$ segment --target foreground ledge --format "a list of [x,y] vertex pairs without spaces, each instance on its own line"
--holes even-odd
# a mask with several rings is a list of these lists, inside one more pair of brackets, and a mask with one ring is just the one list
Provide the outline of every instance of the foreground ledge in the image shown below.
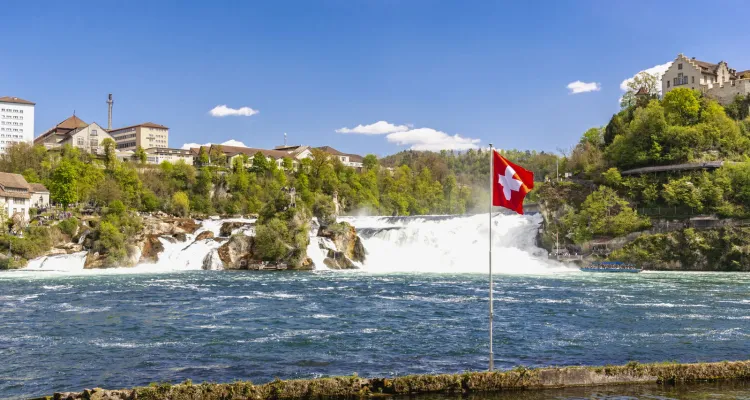
[[153,384],[147,387],[117,390],[94,389],[81,392],[56,393],[51,397],[43,397],[38,399],[71,400],[83,399],[88,400],[227,400],[242,399],[263,400],[349,398],[436,393],[458,394],[476,392],[483,392],[623,384],[658,384],[750,379],[750,361],[682,364],[676,363],[641,364],[634,361],[622,366],[542,368],[536,369],[517,368],[509,371],[487,372],[468,372],[460,374],[428,375],[414,375],[392,378],[362,378],[355,376],[283,381],[279,380],[264,384],[255,385],[250,382],[239,382],[224,384],[203,383],[194,385],[190,381],[180,384]]

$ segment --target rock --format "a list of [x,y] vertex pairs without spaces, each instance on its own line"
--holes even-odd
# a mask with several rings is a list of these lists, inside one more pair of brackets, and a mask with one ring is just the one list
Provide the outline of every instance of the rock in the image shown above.
[[154,235],[148,235],[144,241],[141,246],[141,253],[140,262],[149,262],[154,263],[158,261],[159,252],[160,254],[164,249],[164,247],[158,236]]
[[358,267],[342,252],[329,249],[327,255],[327,256],[324,260],[325,265],[332,269],[358,269]]
[[106,255],[101,254],[97,252],[93,252],[89,251],[86,256],[86,259],[84,265],[84,269],[104,268],[106,260]]
[[207,239],[213,239],[215,235],[214,234],[212,231],[203,231],[196,237],[195,241],[199,241]]
[[321,227],[318,232],[318,236],[327,238],[334,242],[336,248],[352,261],[357,262],[364,262],[366,257],[366,250],[363,245],[353,226],[345,222],[341,222],[325,227]]
[[234,235],[227,242],[220,246],[217,252],[219,260],[220,259],[225,269],[247,269],[249,262],[253,260],[253,251],[254,239],[255,238],[243,235]]
[[183,232],[179,232],[181,233],[176,233],[171,236],[176,239],[178,241],[183,242],[187,241],[187,234]]
[[220,229],[219,236],[223,237],[227,237],[232,236],[233,232],[237,229],[247,226],[252,226],[252,223],[235,221],[231,221],[229,222],[224,222]]
[[81,244],[75,243],[64,243],[56,248],[64,250],[66,254],[69,254],[78,252],[83,251],[83,247]]

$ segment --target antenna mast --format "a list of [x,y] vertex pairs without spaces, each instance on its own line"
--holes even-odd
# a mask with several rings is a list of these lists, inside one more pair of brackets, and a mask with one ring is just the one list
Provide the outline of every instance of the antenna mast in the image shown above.
[[108,130],[112,130],[112,115],[113,101],[113,97],[111,93],[108,96],[107,105],[108,103]]

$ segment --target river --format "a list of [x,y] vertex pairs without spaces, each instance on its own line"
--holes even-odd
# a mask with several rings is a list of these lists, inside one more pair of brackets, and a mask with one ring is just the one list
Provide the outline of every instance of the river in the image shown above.
[[[0,398],[18,398],[93,387],[122,388],[158,382],[203,381],[226,382],[241,379],[262,383],[278,377],[283,379],[340,375],[384,376],[417,373],[457,372],[487,368],[487,276],[479,272],[486,271],[486,247],[464,229],[481,238],[481,228],[465,226],[467,220],[405,222],[405,229],[375,230],[375,224],[399,224],[382,220],[372,221],[372,231],[362,232],[370,255],[363,271],[265,272],[185,270],[183,266],[92,271],[16,271],[0,273]],[[750,275],[723,273],[669,273],[609,274],[583,273],[565,266],[550,264],[529,243],[529,233],[536,229],[533,218],[499,219],[499,247],[496,268],[502,272],[495,281],[495,346],[497,367],[624,364],[629,361],[713,361],[747,359],[750,352]],[[426,262],[421,262],[410,246],[423,253]]]

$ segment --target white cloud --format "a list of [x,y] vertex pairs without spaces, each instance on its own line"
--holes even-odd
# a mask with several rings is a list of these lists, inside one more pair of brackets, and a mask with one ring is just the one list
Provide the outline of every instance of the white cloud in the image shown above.
[[251,116],[259,113],[260,112],[249,107],[243,107],[236,109],[231,108],[226,105],[218,105],[209,112],[211,116],[217,117],[236,116]]
[[[633,81],[635,77],[642,72],[646,72],[656,76],[658,81],[661,81],[661,77],[672,64],[674,62],[670,61],[669,62],[646,69],[638,72],[631,77],[626,79],[621,82],[620,87],[622,91],[628,91],[628,83]],[[657,86],[661,92],[661,85],[657,85]]]
[[[220,144],[224,146],[244,147],[248,147],[242,142],[232,139],[228,140]],[[183,149],[198,148],[203,146],[207,146],[207,147],[212,145],[212,143],[199,144],[197,143],[186,143],[182,145],[181,149]]]
[[598,91],[601,89],[601,85],[596,82],[590,82],[588,83],[578,80],[568,84],[567,87],[570,91],[570,94],[574,94],[585,93],[589,92]]
[[419,128],[405,131],[389,133],[385,138],[390,142],[402,145],[409,145],[411,150],[424,151],[455,150],[465,150],[478,148],[479,139],[475,139],[463,137],[457,134],[452,136],[440,131],[430,128]]
[[336,130],[337,133],[350,133],[357,134],[376,135],[407,131],[410,129],[408,125],[395,125],[382,120],[369,125],[358,125],[353,128],[348,128],[344,127]]

